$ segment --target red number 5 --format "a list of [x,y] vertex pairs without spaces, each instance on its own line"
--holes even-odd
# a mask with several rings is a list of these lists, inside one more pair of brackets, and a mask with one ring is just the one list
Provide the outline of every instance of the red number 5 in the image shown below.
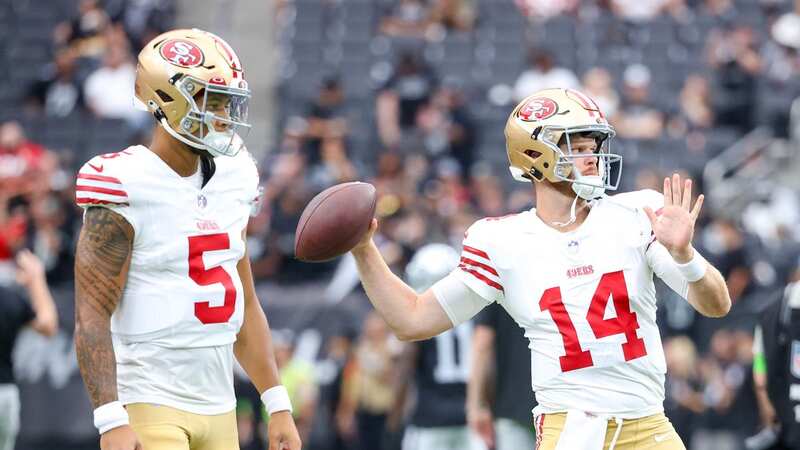
[[[619,334],[625,334],[626,342],[622,344],[623,356],[628,361],[647,355],[644,341],[635,334],[639,327],[636,314],[630,310],[629,297],[623,271],[603,274],[593,297],[586,318],[597,339]],[[558,358],[563,372],[594,366],[590,351],[582,349],[573,323],[562,301],[560,287],[553,287],[545,290],[539,303],[541,311],[549,312],[561,335],[566,354]],[[603,318],[608,303],[612,296],[616,317],[609,319]]]
[[223,268],[218,266],[206,268],[203,261],[203,253],[218,250],[226,250],[231,248],[228,233],[218,233],[216,234],[189,236],[189,277],[202,287],[218,283],[222,284],[225,290],[223,305],[212,307],[208,301],[195,302],[194,307],[195,316],[204,324],[223,323],[228,321],[235,311],[236,291],[233,281],[230,276]]

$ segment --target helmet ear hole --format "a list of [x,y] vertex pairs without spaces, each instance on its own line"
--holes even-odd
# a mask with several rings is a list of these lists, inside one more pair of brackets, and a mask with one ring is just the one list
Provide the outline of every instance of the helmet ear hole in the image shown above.
[[162,90],[159,89],[155,91],[156,93],[162,101],[166,103],[174,101],[174,99],[168,94]]
[[524,154],[531,158],[535,160],[536,159],[542,155],[542,153],[534,150],[528,149],[524,151]]

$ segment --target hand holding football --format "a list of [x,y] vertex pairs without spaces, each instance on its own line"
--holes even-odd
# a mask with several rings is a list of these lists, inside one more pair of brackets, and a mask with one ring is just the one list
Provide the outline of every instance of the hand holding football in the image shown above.
[[308,262],[320,262],[332,259],[349,251],[360,241],[369,228],[375,213],[376,203],[376,190],[370,183],[356,182],[347,182],[330,187],[313,198],[304,209],[297,226],[295,237],[295,258]]

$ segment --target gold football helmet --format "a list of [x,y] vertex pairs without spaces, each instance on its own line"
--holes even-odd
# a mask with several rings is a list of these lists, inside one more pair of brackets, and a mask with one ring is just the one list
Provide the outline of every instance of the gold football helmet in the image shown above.
[[[532,180],[539,182],[546,179],[551,182],[569,181],[577,195],[588,200],[602,196],[606,189],[615,190],[618,186],[621,173],[621,156],[610,152],[609,144],[615,133],[596,103],[584,94],[572,89],[545,89],[528,96],[517,105],[508,118],[505,129],[506,149],[512,175],[516,180],[528,182]],[[569,137],[577,134],[592,137],[598,142],[594,154],[581,154],[573,153]],[[573,162],[582,157],[597,157],[598,175],[582,175]],[[613,182],[611,167],[615,162],[619,164]],[[564,150],[559,144],[566,146]]]
[[161,34],[148,43],[139,53],[135,89],[135,96],[139,107],[153,113],[157,121],[173,137],[194,148],[207,151],[213,156],[234,156],[244,146],[242,138],[250,129],[247,119],[247,108],[251,94],[246,81],[241,63],[232,48],[223,40],[214,34],[197,29],[180,29]]

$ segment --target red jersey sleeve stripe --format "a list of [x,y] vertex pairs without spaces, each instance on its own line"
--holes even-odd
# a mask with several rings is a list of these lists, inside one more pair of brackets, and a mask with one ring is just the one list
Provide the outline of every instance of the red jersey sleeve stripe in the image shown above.
[[79,205],[112,205],[129,206],[129,202],[121,202],[111,201],[85,197],[77,197],[75,202]]
[[481,268],[490,273],[498,277],[497,271],[492,267],[488,265],[471,259],[466,257],[461,257],[461,263]]
[[480,273],[473,269],[471,269],[466,266],[462,264],[458,266],[462,270],[472,275],[489,286],[494,288],[502,292],[504,292],[503,286]]
[[490,260],[489,256],[487,253],[483,251],[470,246],[464,245],[463,248],[464,251],[468,252],[486,259]]
[[78,173],[77,178],[79,179],[83,179],[113,183],[117,184],[122,185],[119,179],[114,177],[98,175],[90,174]]
[[90,186],[76,185],[76,191],[81,192],[93,192],[124,197],[127,197],[127,193],[125,191],[121,190],[106,188],[102,187]]

